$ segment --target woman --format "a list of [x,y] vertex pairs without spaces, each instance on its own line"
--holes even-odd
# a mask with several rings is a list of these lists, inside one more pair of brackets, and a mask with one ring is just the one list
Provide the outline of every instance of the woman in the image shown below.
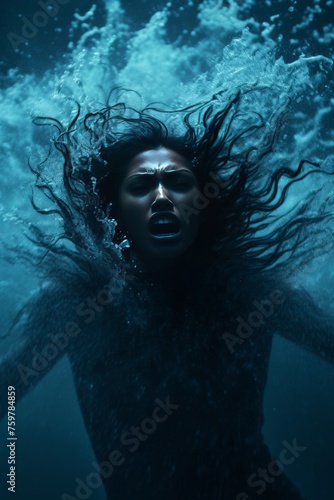
[[[60,131],[54,145],[64,156],[63,191],[57,191],[47,178],[43,164],[35,170],[38,186],[56,206],[48,211],[36,209],[41,213],[57,213],[63,219],[63,234],[53,243],[34,225],[32,239],[47,252],[43,261],[49,282],[38,297],[26,307],[17,324],[24,324],[26,336],[4,364],[8,381],[21,395],[66,352],[70,358],[79,401],[109,499],[172,499],[247,499],[259,496],[272,500],[302,498],[276,463],[276,467],[262,438],[263,400],[273,334],[279,333],[332,363],[334,350],[331,319],[322,314],[305,292],[291,288],[282,267],[299,265],[310,250],[304,242],[306,233],[318,232],[329,215],[325,212],[311,218],[302,206],[283,216],[276,211],[283,206],[289,187],[308,175],[321,175],[316,165],[302,161],[297,169],[282,168],[266,172],[263,160],[271,152],[285,107],[275,114],[261,142],[258,133],[265,125],[260,116],[246,127],[240,117],[241,103],[249,90],[240,90],[224,103],[222,92],[206,102],[178,112],[148,108],[138,112],[121,103],[87,115],[81,125],[89,139],[83,145],[73,127],[80,127],[79,114],[66,130],[56,120],[38,119],[37,123],[55,125]],[[95,473],[85,482],[77,482],[68,498],[84,498],[99,480]],[[184,132],[175,134],[158,117],[182,116]],[[297,443],[287,443],[280,463],[289,463],[303,448]]]

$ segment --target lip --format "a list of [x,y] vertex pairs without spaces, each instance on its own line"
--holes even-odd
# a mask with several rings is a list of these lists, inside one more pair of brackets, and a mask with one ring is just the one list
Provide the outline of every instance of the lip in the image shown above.
[[157,212],[152,215],[149,220],[148,226],[151,237],[155,239],[160,241],[173,240],[177,239],[181,233],[181,225],[179,220],[177,216],[172,212],[166,211],[161,212]]

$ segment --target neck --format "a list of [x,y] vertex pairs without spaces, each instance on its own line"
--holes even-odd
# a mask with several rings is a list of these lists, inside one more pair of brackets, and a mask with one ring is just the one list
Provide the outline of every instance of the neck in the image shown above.
[[128,257],[132,267],[136,269],[140,277],[145,281],[153,285],[159,285],[163,288],[170,288],[175,283],[177,283],[180,276],[180,262],[175,260],[160,260],[155,261],[151,260],[149,261],[142,259],[136,253],[131,253]]
[[129,254],[129,258],[131,263],[131,267],[136,269],[136,273],[139,279],[148,286],[157,297],[161,297],[161,301],[165,301],[177,308],[182,308],[182,304],[191,297],[198,288],[202,286],[203,279],[208,263],[208,259],[200,253],[192,251],[173,261],[148,262],[143,260],[135,253]]

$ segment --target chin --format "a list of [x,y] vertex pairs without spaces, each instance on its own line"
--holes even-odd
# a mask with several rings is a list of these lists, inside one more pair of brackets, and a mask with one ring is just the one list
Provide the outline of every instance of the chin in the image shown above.
[[184,253],[185,252],[177,252],[159,251],[161,252],[156,252],[149,255],[146,259],[149,263],[151,261],[149,260],[154,260],[156,262],[161,261],[161,263],[171,261],[175,261],[179,259]]
[[140,259],[149,266],[152,265],[156,266],[159,265],[169,265],[175,263],[190,252],[194,245],[194,241],[185,241],[178,237],[179,238],[162,239],[154,238],[153,241],[150,237],[144,244],[143,240],[140,241],[141,245],[136,245],[134,240],[133,243],[133,249]]

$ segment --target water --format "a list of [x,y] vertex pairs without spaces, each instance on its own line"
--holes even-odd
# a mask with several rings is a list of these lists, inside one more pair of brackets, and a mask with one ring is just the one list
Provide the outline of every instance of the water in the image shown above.
[[[2,31],[3,56],[0,98],[1,164],[0,222],[3,241],[22,246],[21,252],[27,251],[21,235],[29,220],[52,230],[57,229],[57,220],[43,221],[32,210],[29,200],[33,178],[27,166],[27,159],[45,156],[50,144],[50,133],[32,125],[33,115],[52,116],[66,123],[70,122],[76,110],[75,101],[80,103],[83,113],[99,109],[106,101],[111,88],[122,87],[137,91],[127,98],[140,107],[157,100],[172,106],[185,106],[209,97],[222,88],[230,95],[237,86],[256,84],[262,88],[244,107],[245,113],[261,112],[268,121],[273,110],[289,95],[293,104],[271,165],[287,162],[291,165],[302,157],[325,162],[329,170],[333,165],[333,37],[334,3],[330,0],[287,1],[171,1],[141,2],[102,0],[94,4],[72,0],[59,2],[46,11],[38,2],[24,3],[17,1],[8,3]],[[330,385],[334,380],[333,368],[277,339],[273,356],[266,401],[267,420],[265,433],[273,453],[279,453],[282,440],[297,434],[308,442],[307,452],[286,472],[310,500],[330,497],[333,493],[328,464],[334,442],[329,415],[334,416]],[[85,477],[91,470],[92,452],[85,433],[69,376],[67,363],[63,360],[18,407],[21,445],[21,482],[29,483],[29,497],[19,493],[17,498],[59,498],[64,491],[73,491],[74,477]],[[9,266],[4,262],[1,266],[0,296],[4,331],[21,301],[32,293],[38,282],[30,268],[19,263]],[[330,254],[296,275],[296,280],[303,282],[327,310],[333,310],[329,290],[334,284],[334,274]],[[331,195],[333,187],[328,183],[324,185],[319,203]],[[297,186],[290,199],[291,204],[304,197],[304,193]],[[51,173],[55,184],[60,183],[60,174],[55,171]],[[92,498],[103,499],[102,488],[94,492]],[[12,258],[5,250],[4,257]]]

